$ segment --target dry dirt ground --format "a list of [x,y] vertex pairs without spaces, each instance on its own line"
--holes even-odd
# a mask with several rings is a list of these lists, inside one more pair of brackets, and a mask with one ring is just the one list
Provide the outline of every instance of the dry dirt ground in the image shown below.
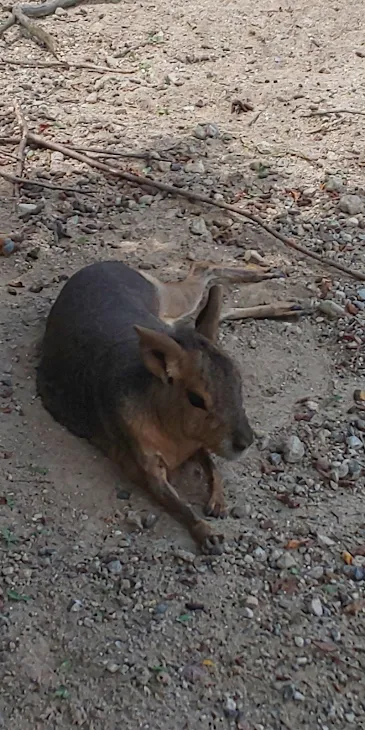
[[[364,385],[361,284],[296,253],[245,221],[147,189],[135,188],[52,152],[28,148],[24,173],[30,177],[90,191],[72,194],[34,188],[21,191],[20,208],[10,183],[0,180],[0,233],[24,232],[18,251],[0,259],[0,549],[0,727],[27,730],[80,727],[89,730],[212,730],[231,727],[240,730],[363,729],[365,648],[363,549],[365,535],[363,511],[364,422],[353,401],[353,390]],[[118,158],[120,166],[245,206],[318,252],[365,271],[362,184],[365,156],[363,115],[306,116],[313,110],[363,109],[365,49],[362,31],[365,3],[232,0],[227,3],[185,0],[122,3],[84,6],[64,11],[38,23],[52,34],[60,58],[111,67],[109,73],[9,65],[5,60],[52,62],[54,58],[14,27],[0,39],[0,138],[19,136],[11,104],[18,99],[33,131],[74,146],[159,152],[152,161]],[[115,257],[169,278],[186,270],[191,258],[241,262],[247,249],[255,249],[288,272],[290,278],[267,287],[234,288],[227,294],[231,302],[266,301],[272,298],[320,296],[317,282],[341,307],[346,303],[348,315],[331,321],[318,314],[295,322],[239,322],[222,327],[222,342],[242,368],[247,413],[261,438],[238,465],[221,465],[232,512],[224,524],[226,553],[212,560],[199,556],[186,533],[135,489],[94,449],[70,435],[51,419],[35,396],[34,345],[50,307],[68,275],[91,261]],[[200,510],[204,486],[199,475],[184,474],[180,484]],[[298,435],[306,452],[293,464],[280,457],[289,435]],[[16,145],[0,145],[0,171],[14,172]],[[358,210],[342,213],[337,204],[343,192],[359,195]],[[232,102],[249,98],[254,110],[232,114]],[[22,204],[41,204],[29,214]],[[205,140],[206,122],[214,124]],[[127,45],[137,49],[124,56]]]

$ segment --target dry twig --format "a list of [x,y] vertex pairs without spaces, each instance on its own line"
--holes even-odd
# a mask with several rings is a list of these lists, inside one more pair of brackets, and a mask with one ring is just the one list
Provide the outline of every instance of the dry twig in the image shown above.
[[365,273],[349,268],[313,252],[277,231],[258,217],[246,210],[220,201],[215,201],[208,197],[177,186],[169,185],[145,176],[135,175],[113,167],[87,155],[75,151],[66,146],[44,138],[29,131],[27,137],[29,141],[38,146],[61,152],[65,157],[69,157],[89,166],[139,186],[147,186],[152,187],[175,196],[183,197],[191,201],[203,203],[229,211],[236,215],[244,217],[257,225],[290,248],[317,261],[323,265],[332,267],[360,281],[365,281]]
[[17,5],[12,8],[12,14],[16,21],[20,25],[26,29],[30,36],[41,42],[41,44],[44,44],[51,54],[57,59],[57,55],[55,49],[54,43],[49,33],[48,33],[42,28],[37,26],[30,22],[20,6]]
[[351,114],[365,116],[365,111],[347,109],[338,109],[322,111],[313,111],[309,113],[301,116],[304,118],[319,117],[335,114]]
[[23,61],[6,58],[0,60],[0,67],[4,67],[7,65],[13,65],[32,68],[56,68],[65,70],[81,69],[97,73],[102,73],[121,74],[126,75],[135,73],[135,70],[131,69],[126,69],[114,68],[107,66],[102,66],[85,63],[77,63],[60,60],[53,62],[43,62]]
[[49,183],[42,180],[30,180],[26,178],[13,175],[0,171],[0,176],[9,182],[19,185],[30,186],[36,186],[55,191],[60,191],[70,193],[76,193],[91,196],[95,195],[94,191],[80,189],[82,188],[60,186]]
[[[20,106],[16,100],[14,107],[18,125],[21,131],[21,137],[18,149],[17,156],[18,159],[16,167],[16,177],[22,177],[24,165],[25,152],[26,148],[29,131],[27,123],[22,113]],[[18,198],[20,191],[20,187],[17,181],[14,185],[14,196]]]

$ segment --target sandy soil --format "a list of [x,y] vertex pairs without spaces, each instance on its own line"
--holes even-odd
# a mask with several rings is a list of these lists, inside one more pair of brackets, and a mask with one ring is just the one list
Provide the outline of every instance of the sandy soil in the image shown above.
[[[0,178],[0,233],[24,232],[18,252],[0,259],[0,577],[0,727],[28,730],[80,727],[90,730],[216,730],[233,726],[239,730],[322,730],[364,727],[364,581],[344,572],[343,551],[360,552],[364,544],[363,490],[364,449],[361,413],[349,414],[354,390],[365,384],[360,335],[357,350],[346,350],[347,318],[331,321],[320,315],[293,322],[241,322],[222,326],[222,343],[241,365],[248,415],[263,438],[238,465],[221,464],[232,512],[224,525],[228,551],[218,560],[199,557],[188,535],[135,489],[123,483],[122,475],[89,445],[76,439],[52,420],[35,397],[35,345],[51,305],[68,275],[91,261],[114,257],[151,270],[167,279],[186,271],[191,259],[241,262],[246,250],[255,249],[289,273],[287,281],[227,291],[227,304],[319,296],[318,282],[328,277],[336,302],[360,301],[360,284],[293,252],[248,222],[148,189],[135,188],[50,151],[28,148],[24,173],[60,186],[83,186],[90,194],[66,194],[33,187],[14,199],[12,185]],[[362,115],[307,116],[323,109],[363,110],[365,49],[362,28],[365,5],[328,2],[305,3],[232,1],[228,3],[159,2],[86,5],[38,21],[53,36],[60,59],[111,67],[110,73],[8,65],[5,60],[53,62],[52,56],[14,27],[0,39],[0,138],[19,136],[11,104],[18,99],[33,131],[69,145],[160,153],[152,161],[118,158],[118,164],[127,169],[244,205],[318,252],[365,270],[362,210],[349,217],[337,208],[342,191],[359,195],[363,204],[364,127]],[[274,465],[288,435],[297,433],[306,449],[299,463]],[[181,486],[200,510],[205,487],[197,474],[184,474]],[[15,172],[16,145],[0,145],[0,171]],[[358,476],[344,483],[337,474],[344,459],[358,464]],[[301,398],[316,402],[309,420],[296,419]],[[234,100],[250,100],[254,110],[237,115],[231,109]],[[206,123],[215,124],[212,137],[197,139]],[[327,177],[338,179],[332,195],[322,188]],[[21,203],[40,203],[40,210],[28,216]],[[360,304],[354,327],[365,327]],[[361,440],[352,448],[350,436]]]

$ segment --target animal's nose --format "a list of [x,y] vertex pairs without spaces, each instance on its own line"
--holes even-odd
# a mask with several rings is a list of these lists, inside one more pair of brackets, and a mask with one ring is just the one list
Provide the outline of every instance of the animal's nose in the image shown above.
[[248,423],[247,423],[244,428],[235,431],[233,435],[232,442],[232,446],[234,451],[238,453],[242,452],[246,449],[253,443],[254,439],[254,433]]

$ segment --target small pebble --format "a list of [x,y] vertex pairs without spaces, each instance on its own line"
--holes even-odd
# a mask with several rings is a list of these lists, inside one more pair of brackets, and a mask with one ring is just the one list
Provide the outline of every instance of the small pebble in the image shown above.
[[328,537],[328,536],[321,534],[318,533],[317,536],[318,541],[323,545],[330,547],[331,546],[335,545],[335,541]]
[[363,212],[364,207],[362,198],[357,195],[348,194],[341,197],[338,203],[338,207],[341,212],[349,214],[350,216],[354,216],[358,214]]
[[86,103],[93,104],[97,103],[98,99],[98,95],[96,91],[94,91],[87,95],[85,99]]
[[120,574],[124,568],[119,560],[113,560],[107,564],[107,568],[110,573],[116,575]]
[[305,695],[297,690],[294,690],[293,694],[293,698],[296,702],[297,701],[301,702],[305,700]]
[[329,299],[320,301],[318,307],[319,311],[324,314],[331,319],[335,319],[339,317],[346,317],[346,311],[341,305],[334,301]]
[[286,463],[295,463],[299,462],[303,458],[305,451],[304,445],[301,441],[296,435],[291,435],[285,444],[283,449],[283,453],[284,459]]
[[342,179],[340,176],[334,175],[335,176],[330,176],[327,180],[324,186],[327,191],[332,192],[342,192],[344,189],[344,184]]
[[323,606],[321,600],[318,598],[313,598],[311,602],[311,610],[314,615],[318,617],[324,616],[323,615]]
[[363,443],[361,439],[356,436],[352,435],[346,439],[347,446],[352,449],[356,449],[357,450],[362,448],[363,447]]
[[17,207],[18,207],[18,212],[20,216],[31,215],[33,215],[39,212],[39,206],[38,204],[28,203],[19,203]]
[[79,600],[74,600],[72,599],[69,604],[68,607],[68,611],[71,612],[80,612],[83,608],[82,602]]
[[294,638],[294,642],[297,647],[299,648],[303,648],[305,643],[304,638],[300,636],[295,636]]
[[154,202],[154,196],[145,194],[146,195],[142,195],[139,199],[139,204],[149,206]]
[[106,671],[113,674],[117,672],[120,668],[120,666],[114,662],[112,661],[108,661],[108,662],[105,666]]
[[224,704],[223,708],[224,714],[228,717],[235,717],[237,710],[237,706],[235,701],[231,697],[227,697]]
[[276,563],[277,567],[281,569],[289,569],[295,567],[296,567],[297,563],[293,555],[289,552],[284,552],[279,558]]
[[201,174],[205,173],[205,168],[203,163],[201,160],[193,161],[192,160],[187,162],[184,168],[185,172],[188,173],[201,173]]
[[155,606],[154,611],[153,611],[155,615],[162,615],[166,613],[168,609],[168,605],[165,603],[160,603]]
[[265,550],[259,546],[254,550],[253,555],[254,557],[257,562],[265,562],[267,558],[267,554]]
[[271,463],[275,466],[279,466],[282,461],[282,457],[280,453],[274,452],[272,453],[271,453],[269,458]]
[[206,225],[204,218],[200,216],[195,218],[190,222],[190,232],[194,234],[194,235],[198,235],[200,236],[208,234],[209,232]]
[[254,617],[254,613],[252,609],[250,607],[246,606],[243,609],[242,613],[245,618],[251,619]]

